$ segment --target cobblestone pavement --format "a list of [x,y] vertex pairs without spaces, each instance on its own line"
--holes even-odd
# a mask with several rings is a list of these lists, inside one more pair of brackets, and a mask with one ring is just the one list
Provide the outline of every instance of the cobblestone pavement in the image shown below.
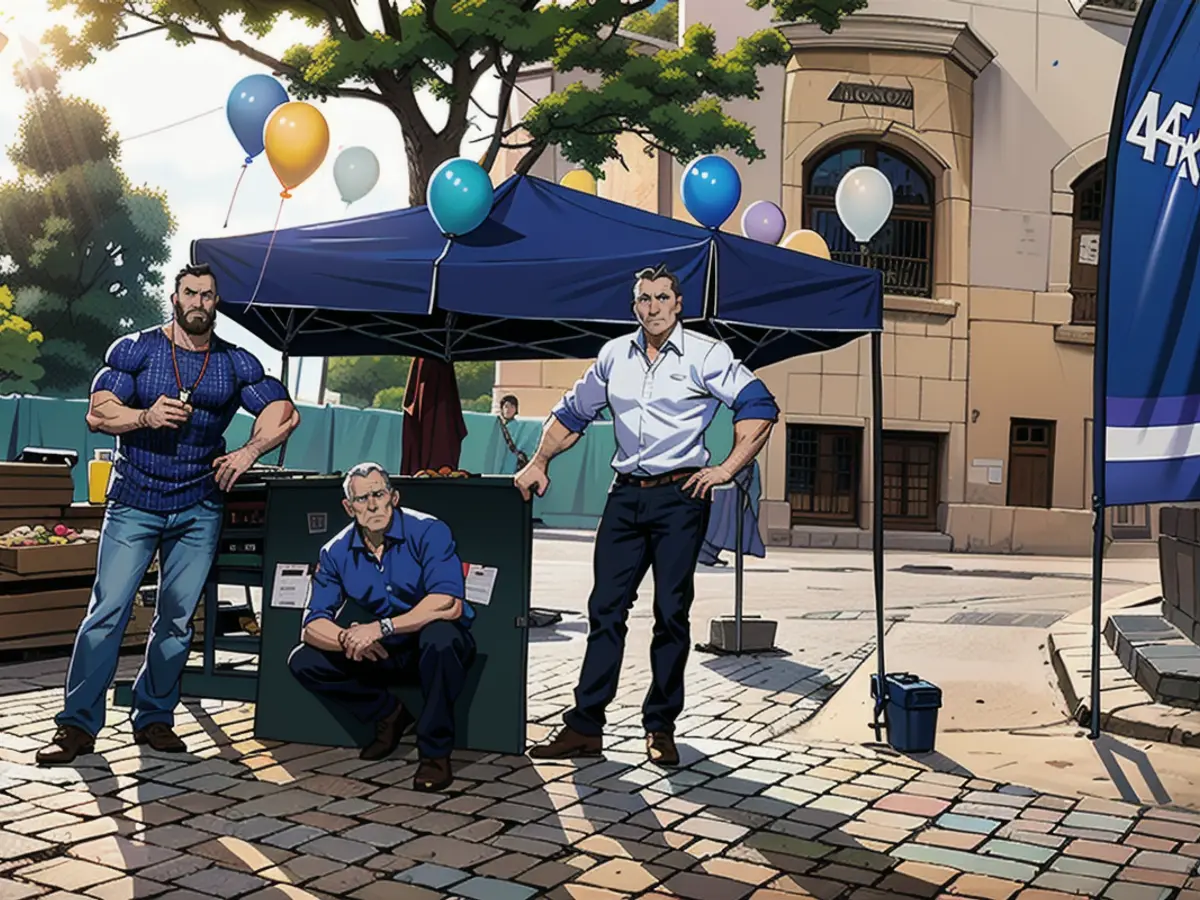
[[[870,732],[848,735],[846,745],[802,745],[793,733],[837,689],[872,648],[874,625],[868,616],[825,617],[825,611],[869,609],[869,574],[836,572],[848,554],[832,562],[796,555],[747,574],[748,608],[776,615],[784,655],[736,658],[693,652],[687,667],[688,704],[679,726],[683,766],[671,772],[645,762],[639,718],[647,682],[648,608],[635,608],[620,689],[612,707],[605,759],[582,764],[536,764],[524,757],[458,753],[455,784],[445,796],[411,792],[416,755],[410,743],[390,761],[364,764],[354,751],[256,741],[252,706],[204,703],[181,708],[177,722],[190,752],[173,757],[133,746],[125,712],[114,709],[93,754],[69,770],[34,768],[33,753],[53,733],[66,665],[63,660],[0,667],[0,900],[66,900],[340,898],[379,900],[672,897],[690,900],[879,900],[890,897],[1050,900],[1071,895],[1121,900],[1200,900],[1200,813],[1037,794],[1025,789],[927,769],[917,762],[859,744]],[[576,564],[591,548],[542,549],[535,567],[535,605],[565,610],[563,623],[531,634],[529,738],[542,741],[557,725],[570,700],[587,626],[581,615],[588,577]],[[948,605],[969,591],[993,603],[1004,586],[1009,609],[1065,611],[1087,587],[1029,583],[896,575],[889,583],[898,605]],[[732,578],[716,573],[699,579],[695,634],[701,638],[707,616],[727,612]],[[139,660],[125,659],[120,677],[129,677]]]
[[[849,745],[801,745],[771,736],[772,718],[782,708],[812,709],[834,681],[785,659],[707,658],[694,654],[689,687],[695,701],[682,725],[682,768],[666,771],[646,762],[637,717],[641,689],[636,673],[622,689],[603,761],[539,765],[524,757],[458,753],[455,784],[445,796],[411,792],[415,752],[409,744],[388,762],[364,763],[350,750],[255,741],[252,706],[190,703],[177,720],[190,752],[174,757],[131,746],[128,719],[115,709],[93,755],[72,769],[44,770],[32,766],[33,751],[50,735],[61,695],[62,661],[4,668],[0,687],[0,899],[201,900],[205,898],[397,900],[670,897],[692,900],[879,900],[890,897],[1048,900],[1076,896],[1122,900],[1200,900],[1200,813],[1039,794],[1019,787],[931,771],[888,750]],[[569,698],[563,643],[534,645],[531,690],[544,721],[529,724],[532,741],[547,736]]]

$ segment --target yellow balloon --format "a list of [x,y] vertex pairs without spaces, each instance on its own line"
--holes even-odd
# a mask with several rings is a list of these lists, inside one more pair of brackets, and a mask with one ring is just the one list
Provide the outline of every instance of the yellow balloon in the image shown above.
[[597,183],[595,178],[588,171],[579,169],[571,171],[564,175],[560,182],[561,186],[581,191],[588,194],[597,195]]
[[265,153],[284,190],[281,196],[290,197],[290,191],[301,184],[314,174],[324,161],[330,145],[330,131],[324,116],[310,103],[292,101],[279,106],[270,116],[264,130]]
[[830,251],[825,241],[820,234],[812,230],[802,229],[793,232],[784,239],[781,246],[788,249],[829,260],[831,259]]

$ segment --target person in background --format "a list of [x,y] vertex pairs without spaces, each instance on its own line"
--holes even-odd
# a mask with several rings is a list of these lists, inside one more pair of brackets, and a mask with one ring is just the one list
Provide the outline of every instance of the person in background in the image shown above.
[[501,398],[498,419],[503,439],[511,456],[515,459],[514,473],[524,468],[529,462],[528,455],[518,447],[510,431],[509,426],[515,419],[519,413],[519,401],[515,395],[509,394]]
[[[628,616],[644,576],[653,566],[654,592],[651,685],[642,709],[648,759],[663,766],[679,764],[673,729],[684,704],[684,671],[691,643],[689,614],[694,595],[694,575],[710,512],[710,492],[747,466],[763,448],[778,417],[778,406],[761,381],[736,359],[727,344],[681,326],[683,298],[677,277],[662,265],[641,270],[634,277],[632,307],[640,327],[635,333],[605,343],[596,360],[552,412],[534,457],[514,480],[525,499],[543,495],[549,484],[548,463],[574,445],[606,405],[612,409],[617,448],[612,463],[616,474],[594,542],[595,583],[588,601],[589,635],[573,708],[564,717],[565,725],[548,744],[531,749],[532,758],[561,759],[600,755],[606,708],[615,696],[624,650]],[[711,466],[703,435],[722,402],[734,411],[734,446],[719,466]]]
[[[135,742],[163,752],[182,752],[187,748],[172,728],[193,632],[191,621],[215,556],[224,513],[223,496],[262,455],[282,443],[299,424],[300,418],[282,382],[268,376],[254,355],[214,335],[218,296],[216,277],[206,265],[185,266],[176,276],[171,323],[120,338],[109,348],[104,365],[93,382],[86,420],[91,431],[117,436],[117,446],[99,543],[96,574],[88,608],[77,633],[67,675],[64,709],[56,718],[58,728],[50,743],[35,755],[38,765],[65,765],[94,750],[96,736],[105,723],[105,698],[116,671],[122,642],[137,591],[156,552],[160,562],[156,609],[142,666],[133,685],[132,716]],[[224,435],[240,406],[256,417],[248,444],[227,453]]]
[[[420,761],[414,779],[416,791],[441,791],[453,782],[450,757],[454,742],[454,705],[477,653],[470,627],[476,613],[465,599],[464,571],[449,526],[432,516],[400,507],[400,497],[382,466],[368,462],[354,466],[345,477],[343,506],[354,521],[322,548],[303,622],[302,641],[289,656],[289,666],[296,679],[310,691],[349,710],[361,721],[375,723],[375,739],[360,752],[364,760],[381,760],[392,753],[415,720]],[[417,675],[425,701],[417,721],[387,688]],[[336,620],[348,600],[375,618],[373,622],[342,627]]]

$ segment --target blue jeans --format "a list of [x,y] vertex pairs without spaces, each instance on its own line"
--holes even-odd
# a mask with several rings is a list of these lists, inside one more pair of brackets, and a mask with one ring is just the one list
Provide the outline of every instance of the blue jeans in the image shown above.
[[136,593],[157,550],[160,555],[159,588],[144,661],[133,687],[133,727],[138,731],[155,722],[174,724],[174,709],[180,700],[180,679],[188,658],[193,631],[191,621],[216,554],[224,508],[219,500],[209,499],[176,513],[152,513],[121,504],[110,504],[105,514],[99,542],[97,572],[87,611],[78,631],[68,671],[64,709],[56,718],[57,725],[74,725],[95,736],[105,724],[106,695],[116,673],[121,645],[133,608]]

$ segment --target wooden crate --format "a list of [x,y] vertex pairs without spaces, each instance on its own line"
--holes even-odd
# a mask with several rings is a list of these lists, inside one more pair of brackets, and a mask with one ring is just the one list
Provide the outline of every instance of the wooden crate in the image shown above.
[[39,506],[35,507],[13,508],[0,507],[0,535],[5,534],[18,527],[42,525],[48,528],[63,521],[64,509],[60,507],[48,506]]
[[[0,595],[0,650],[69,649],[73,646],[76,633],[86,611],[91,592],[89,588],[36,591],[36,582],[28,585],[31,589],[28,593]],[[125,648],[145,647],[155,610],[136,601],[122,643]],[[198,606],[193,622],[193,646],[202,646],[204,613],[202,603]]]
[[0,466],[0,519],[18,518],[26,514],[24,508],[53,507],[65,507],[73,503],[74,485],[71,469],[64,465],[2,462]]
[[58,520],[76,530],[90,529],[99,530],[103,522],[106,506],[102,504],[95,505],[88,503],[74,503],[62,510]]
[[98,542],[93,542],[78,544],[0,548],[0,567],[20,575],[42,574],[71,572],[96,568]]

